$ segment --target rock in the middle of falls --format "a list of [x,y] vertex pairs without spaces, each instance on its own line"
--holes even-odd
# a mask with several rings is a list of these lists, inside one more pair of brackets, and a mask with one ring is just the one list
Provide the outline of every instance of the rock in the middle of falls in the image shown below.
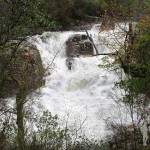
[[74,35],[67,40],[66,45],[66,53],[67,57],[78,57],[80,55],[92,55],[93,53],[93,43],[89,40],[87,35],[83,34],[76,34]]

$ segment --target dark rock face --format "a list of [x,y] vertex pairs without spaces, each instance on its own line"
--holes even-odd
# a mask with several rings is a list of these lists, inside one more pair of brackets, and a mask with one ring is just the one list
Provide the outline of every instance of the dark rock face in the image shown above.
[[66,45],[66,54],[67,58],[66,61],[66,65],[70,71],[72,68],[72,66],[74,62],[74,57],[80,57],[78,56],[83,55],[87,56],[88,54],[88,56],[93,54],[93,44],[89,39],[87,35],[81,34],[76,34],[74,35],[67,40]]
[[66,53],[67,57],[78,57],[80,55],[92,55],[93,53],[93,46],[92,42],[88,39],[87,35],[81,34],[77,34],[73,36],[68,39],[66,43]]
[[[23,85],[29,92],[40,87],[44,84],[43,77],[45,71],[42,64],[41,58],[39,52],[34,45],[31,44],[27,42],[23,42],[15,52],[14,52],[13,48],[9,48],[6,52],[3,52],[0,56],[0,70],[1,74],[0,75],[1,79],[0,82],[4,84],[3,85],[2,88],[0,85],[1,91],[0,98],[10,96],[13,94],[15,94],[19,87]],[[10,62],[10,58],[12,57],[12,59]],[[13,42],[14,46],[16,45]],[[5,78],[4,80],[3,82],[3,78]],[[15,53],[14,54],[14,55],[11,54]]]

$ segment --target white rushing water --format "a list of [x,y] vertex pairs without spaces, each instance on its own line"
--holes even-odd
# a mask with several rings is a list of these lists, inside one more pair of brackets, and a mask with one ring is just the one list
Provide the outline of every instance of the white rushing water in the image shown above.
[[[123,111],[120,111],[118,107],[113,98],[109,96],[113,91],[113,94],[120,93],[118,90],[114,90],[114,83],[119,80],[119,76],[114,73],[115,72],[110,72],[105,69],[98,67],[99,64],[102,65],[105,56],[87,57],[82,57],[76,58],[71,71],[66,67],[65,62],[66,58],[65,51],[65,43],[70,36],[77,33],[86,33],[84,32],[77,32],[70,31],[66,32],[46,32],[40,35],[35,36],[29,39],[32,43],[36,45],[40,52],[41,56],[44,66],[48,68],[47,72],[51,73],[45,77],[46,83],[41,89],[42,95],[39,99],[43,106],[44,110],[49,110],[53,114],[57,114],[60,119],[60,125],[65,126],[67,121],[67,125],[71,131],[80,129],[79,132],[86,135],[90,138],[99,139],[104,138],[104,136],[108,134],[107,130],[105,126],[106,125],[104,119],[107,119],[109,117],[117,118],[121,117]],[[109,42],[114,41],[113,36],[114,31],[107,32],[103,32],[98,35],[98,29],[94,26],[89,32],[92,36],[96,45],[101,53],[106,52],[112,52],[113,48],[111,49],[101,44],[102,38],[103,41],[105,36]],[[117,33],[118,29],[114,32],[117,34],[118,39],[121,39],[119,35],[122,37],[122,34]],[[108,59],[111,61],[114,59],[110,58]]]

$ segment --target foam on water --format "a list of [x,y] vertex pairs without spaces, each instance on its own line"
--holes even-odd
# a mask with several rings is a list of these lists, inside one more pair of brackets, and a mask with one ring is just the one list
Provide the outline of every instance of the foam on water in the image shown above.
[[[108,93],[113,91],[114,83],[116,81],[118,81],[118,76],[114,73],[98,67],[99,64],[103,64],[102,58],[105,56],[89,57],[82,57],[76,58],[71,71],[66,67],[65,62],[66,57],[65,54],[65,43],[70,36],[76,33],[86,33],[84,32],[77,32],[70,31],[66,32],[46,32],[41,35],[35,36],[29,39],[32,43],[36,45],[40,52],[43,63],[46,68],[50,64],[48,71],[52,74],[45,76],[46,82],[45,86],[41,88],[42,96],[39,98],[45,109],[47,109],[53,113],[51,114],[58,114],[60,121],[60,125],[65,125],[67,120],[70,130],[78,129],[82,125],[82,133],[89,137],[93,138],[103,138],[107,133],[105,129],[105,124],[104,119],[111,116],[111,115],[118,116],[119,112],[117,108],[116,104],[113,99],[108,96]],[[92,36],[96,45],[101,53],[112,52],[112,50],[108,48],[104,45],[100,44],[99,36],[104,37],[108,36],[107,32],[100,33],[98,36],[98,30],[94,26],[89,32]],[[108,38],[108,40],[114,42],[112,32],[114,31],[110,31],[109,33],[111,33]]]

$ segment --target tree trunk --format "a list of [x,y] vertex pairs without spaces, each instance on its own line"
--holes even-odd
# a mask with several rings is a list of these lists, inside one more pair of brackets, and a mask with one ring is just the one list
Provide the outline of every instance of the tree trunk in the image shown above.
[[89,34],[87,30],[85,30],[86,33],[89,39],[92,43],[94,48],[95,48],[96,52],[96,55],[98,55],[98,53],[99,53],[97,48],[95,44],[94,43],[93,39]]
[[16,96],[16,105],[17,117],[17,121],[18,131],[17,135],[19,150],[24,150],[25,148],[25,142],[24,135],[25,137],[24,132],[24,127],[23,114],[24,116],[23,112],[23,108],[24,102],[26,98],[26,92],[25,87],[20,87]]

